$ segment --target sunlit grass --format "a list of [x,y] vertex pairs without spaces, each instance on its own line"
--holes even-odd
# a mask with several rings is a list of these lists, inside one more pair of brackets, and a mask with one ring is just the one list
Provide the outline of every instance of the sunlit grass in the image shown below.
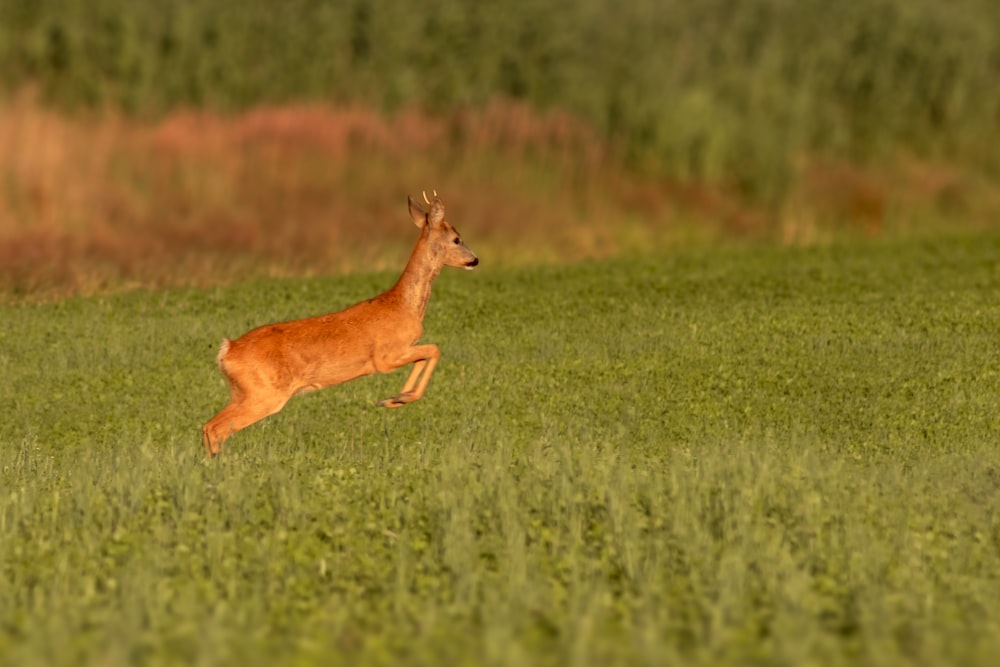
[[539,268],[443,273],[426,320],[427,338],[445,354],[424,399],[399,411],[380,411],[372,403],[398,389],[401,374],[368,378],[295,399],[280,413],[233,436],[223,457],[209,462],[200,452],[199,427],[227,398],[212,359],[218,341],[262,322],[340,308],[392,283],[391,272],[334,279],[261,281],[224,289],[162,291],[4,307],[0,337],[2,477],[0,481],[0,660],[4,664],[620,664],[993,664],[998,631],[997,434],[1000,424],[996,236],[845,245],[805,250],[744,249]]

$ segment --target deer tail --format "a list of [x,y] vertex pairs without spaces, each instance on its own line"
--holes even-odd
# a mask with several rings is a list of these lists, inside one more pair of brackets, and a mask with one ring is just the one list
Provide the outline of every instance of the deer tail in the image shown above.
[[225,337],[221,344],[218,352],[216,356],[216,361],[220,368],[222,368],[224,359],[229,350],[231,341]]

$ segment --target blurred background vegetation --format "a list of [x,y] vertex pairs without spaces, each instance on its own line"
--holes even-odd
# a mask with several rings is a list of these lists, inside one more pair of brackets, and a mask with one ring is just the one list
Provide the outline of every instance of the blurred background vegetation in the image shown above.
[[450,1],[192,0],[3,0],[0,4],[0,67],[6,92],[38,82],[47,100],[68,106],[110,105],[139,113],[160,113],[184,105],[233,110],[260,104],[306,100],[362,103],[389,110],[415,104],[434,109],[483,104],[496,95],[524,101],[540,108],[562,107],[592,122],[637,165],[683,177],[734,181],[748,192],[764,198],[780,196],[795,154],[821,152],[867,161],[905,151],[997,168],[1000,156],[994,137],[1000,134],[1000,4],[989,0],[854,0],[832,3],[821,0],[562,0]]
[[[668,198],[681,199],[693,188],[706,188],[695,200],[723,197],[772,222],[772,230],[803,214],[799,209],[831,209],[808,215],[860,219],[862,226],[882,223],[913,197],[937,214],[991,219],[998,208],[994,185],[1000,169],[1000,8],[995,0],[848,0],[833,3],[822,0],[507,0],[503,2],[404,0],[357,1],[291,0],[0,0],[0,89],[8,101],[28,89],[47,108],[71,114],[112,112],[154,123],[183,108],[238,115],[254,108],[309,104],[364,108],[385,117],[416,109],[429,118],[453,118],[504,101],[541,115],[558,112],[587,125],[604,161],[624,170],[627,178],[666,184]],[[450,121],[446,139],[460,146],[469,126]]]

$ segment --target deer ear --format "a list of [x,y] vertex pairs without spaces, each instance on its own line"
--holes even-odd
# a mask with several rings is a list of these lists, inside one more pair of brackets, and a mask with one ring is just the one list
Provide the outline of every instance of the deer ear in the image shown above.
[[433,225],[438,225],[444,221],[445,214],[443,202],[439,198],[435,196],[431,203],[431,207],[427,217],[429,223]]
[[408,200],[409,212],[414,223],[417,227],[422,229],[427,223],[428,219],[427,213],[421,209],[421,207],[414,201],[412,197],[408,196]]

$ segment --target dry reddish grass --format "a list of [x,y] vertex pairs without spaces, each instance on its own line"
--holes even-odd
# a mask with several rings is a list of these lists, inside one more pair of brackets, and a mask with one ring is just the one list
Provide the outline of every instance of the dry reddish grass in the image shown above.
[[450,216],[484,257],[546,259],[616,252],[614,222],[630,204],[612,200],[605,181],[611,175],[602,146],[585,126],[561,114],[535,115],[521,107],[498,104],[476,113],[458,113],[442,120],[411,110],[386,118],[364,109],[316,107],[265,108],[230,117],[199,111],[179,112],[152,124],[109,114],[74,120],[49,112],[26,97],[0,107],[0,285],[7,291],[87,292],[127,284],[202,284],[237,279],[252,274],[303,274],[399,266],[414,238],[405,209],[405,195],[436,187],[449,206]]
[[401,266],[414,239],[405,210],[405,195],[436,187],[449,208],[449,216],[488,265],[496,262],[569,260],[609,255],[667,243],[681,219],[691,228],[779,237],[788,242],[811,242],[830,218],[875,233],[901,197],[917,193],[931,201],[962,197],[966,184],[959,174],[918,166],[894,180],[839,164],[805,163],[786,211],[776,215],[756,210],[717,188],[638,177],[621,168],[604,142],[586,125],[562,113],[541,114],[508,102],[436,118],[412,109],[387,117],[367,109],[302,106],[257,109],[232,117],[201,111],[182,111],[151,123],[108,113],[71,118],[49,111],[25,94],[0,106],[0,292],[11,294],[72,294],[139,285],[213,284],[258,275],[303,275]]

